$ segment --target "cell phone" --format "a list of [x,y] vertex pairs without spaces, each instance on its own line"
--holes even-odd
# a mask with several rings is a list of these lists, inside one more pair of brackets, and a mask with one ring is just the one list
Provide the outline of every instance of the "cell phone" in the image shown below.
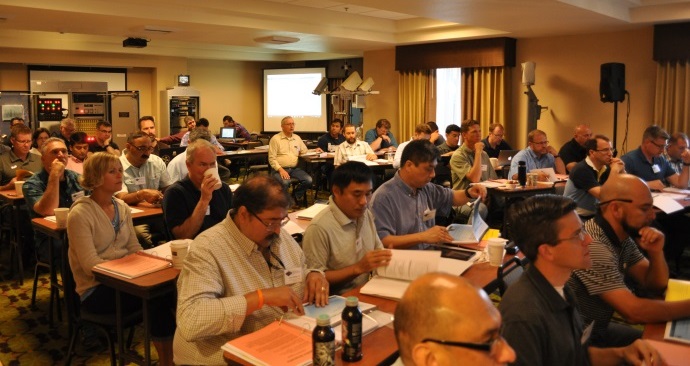
[[459,249],[442,249],[441,252],[442,252],[441,256],[444,258],[450,258],[459,260],[468,261],[472,260],[478,253],[475,251]]
[[512,254],[514,255],[518,253],[519,249],[517,245],[516,245],[514,241],[510,241],[505,247],[506,253],[508,254]]

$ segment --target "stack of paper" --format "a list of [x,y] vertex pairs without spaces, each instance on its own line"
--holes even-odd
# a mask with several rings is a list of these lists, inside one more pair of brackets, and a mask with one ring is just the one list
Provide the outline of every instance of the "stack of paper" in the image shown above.
[[306,209],[299,212],[298,213],[297,217],[300,219],[312,220],[321,210],[325,209],[328,205],[326,204],[317,203]]
[[118,259],[108,261],[98,264],[93,267],[117,276],[123,277],[128,279],[132,279],[173,266],[170,262],[164,259],[148,255],[142,252],[137,252]]
[[278,366],[289,366],[308,365],[312,364],[312,339],[311,332],[288,323],[275,321],[262,329],[230,341],[222,346],[223,350],[239,357],[253,365]]

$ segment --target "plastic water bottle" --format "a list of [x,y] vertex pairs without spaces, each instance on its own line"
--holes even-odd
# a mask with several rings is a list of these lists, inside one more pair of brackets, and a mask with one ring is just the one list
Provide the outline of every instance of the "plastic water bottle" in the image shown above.
[[332,329],[329,315],[325,314],[320,314],[317,318],[317,325],[314,329],[312,335],[313,361],[313,366],[331,366],[335,365],[335,335],[333,329]]
[[342,359],[345,361],[352,362],[361,360],[362,356],[362,322],[363,316],[358,306],[358,297],[351,296],[346,299],[346,306],[342,313],[342,336],[343,346]]
[[526,164],[525,161],[519,161],[518,164],[518,178],[519,184],[523,187],[525,187],[527,180]]

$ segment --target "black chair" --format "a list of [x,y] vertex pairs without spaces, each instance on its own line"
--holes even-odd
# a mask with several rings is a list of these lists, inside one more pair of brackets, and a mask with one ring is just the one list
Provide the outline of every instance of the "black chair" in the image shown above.
[[526,258],[522,260],[516,256],[499,267],[497,271],[497,285],[500,295],[503,296],[508,287],[517,281],[521,276],[524,271],[528,261]]
[[[65,365],[70,365],[74,353],[77,340],[81,329],[88,324],[93,326],[101,331],[107,338],[110,353],[111,365],[115,366],[117,361],[115,346],[115,342],[116,336],[110,332],[117,327],[115,314],[95,314],[80,308],[80,300],[78,295],[75,290],[76,286],[69,263],[65,255],[65,260],[63,260],[63,272],[62,274],[67,312],[69,319],[69,335],[70,341]],[[123,314],[122,320],[124,327],[130,329],[126,344],[126,350],[131,348],[134,333],[134,326],[142,322],[143,316],[142,311],[141,310],[128,314]],[[66,255],[66,250],[62,253]]]
[[[261,157],[257,157],[249,158],[246,161],[245,173],[244,180],[246,181],[250,174],[255,174],[259,172],[264,171],[270,174],[270,171],[266,155]],[[257,139],[254,141],[258,141],[262,144],[258,146],[263,146],[268,145],[270,139],[264,138],[259,138],[257,134]]]
[[[31,307],[35,308],[40,268],[44,268],[49,272],[50,290],[48,313],[49,326],[53,327],[53,307],[55,306],[59,322],[62,321],[62,314],[60,298],[60,291],[63,290],[63,286],[59,283],[57,274],[60,263],[64,260],[61,256],[57,258],[54,254],[56,250],[56,245],[54,239],[50,238],[48,245],[50,246],[47,263],[41,260],[37,254],[34,272],[34,276],[31,301]],[[56,260],[60,262],[55,263]]]

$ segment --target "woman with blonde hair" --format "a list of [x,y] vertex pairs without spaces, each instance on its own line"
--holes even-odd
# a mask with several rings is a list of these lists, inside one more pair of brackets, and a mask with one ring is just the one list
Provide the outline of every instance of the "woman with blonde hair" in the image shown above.
[[[115,312],[115,290],[96,281],[91,269],[99,263],[123,257],[143,249],[136,238],[129,206],[113,195],[122,189],[123,169],[119,158],[109,153],[98,152],[84,162],[84,173],[80,179],[82,186],[93,193],[89,196],[80,198],[72,206],[68,217],[67,230],[69,241],[69,261],[76,285],[76,291],[80,297],[82,307],[93,313],[106,314]],[[152,301],[150,308],[151,329],[153,342],[158,352],[160,365],[172,365],[172,338],[175,328],[175,320],[172,310],[175,300],[164,297]],[[122,292],[121,297],[122,308],[124,313],[135,311],[141,308],[142,303],[140,298]]]

